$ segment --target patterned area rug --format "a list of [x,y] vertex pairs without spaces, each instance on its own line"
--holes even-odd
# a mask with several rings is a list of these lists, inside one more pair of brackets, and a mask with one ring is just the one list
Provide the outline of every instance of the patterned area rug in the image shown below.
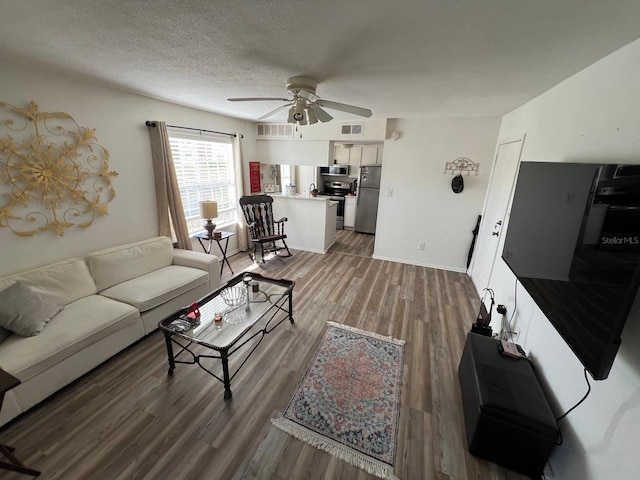
[[282,417],[272,421],[275,426],[299,439],[325,451],[380,478],[387,479],[396,479],[394,472],[396,450],[404,342],[329,321],[329,327],[313,359]]

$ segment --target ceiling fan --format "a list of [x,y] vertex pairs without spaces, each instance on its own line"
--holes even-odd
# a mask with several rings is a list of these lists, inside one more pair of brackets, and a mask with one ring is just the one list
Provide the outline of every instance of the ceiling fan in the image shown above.
[[369,109],[323,99],[316,95],[317,81],[311,78],[300,76],[288,78],[286,86],[291,98],[271,97],[228,98],[227,100],[232,102],[253,101],[283,101],[287,103],[269,112],[257,120],[263,120],[284,109],[289,108],[288,123],[293,123],[301,125],[314,124],[318,122],[328,122],[334,118],[323,108],[342,111],[365,117],[371,117],[372,113]]

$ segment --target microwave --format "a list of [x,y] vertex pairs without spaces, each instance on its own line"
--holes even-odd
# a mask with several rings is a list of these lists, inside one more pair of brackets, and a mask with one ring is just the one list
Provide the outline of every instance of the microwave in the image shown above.
[[332,166],[324,167],[320,167],[320,173],[323,175],[333,175],[348,176],[349,172],[349,165],[334,165]]

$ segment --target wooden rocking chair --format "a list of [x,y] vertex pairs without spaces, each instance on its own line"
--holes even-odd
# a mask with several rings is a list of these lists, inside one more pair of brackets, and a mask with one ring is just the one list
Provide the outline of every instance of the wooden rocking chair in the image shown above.
[[[242,196],[239,201],[241,207],[249,230],[253,247],[253,255],[250,253],[251,260],[256,261],[257,252],[256,251],[258,244],[260,247],[262,264],[264,263],[265,245],[267,245],[267,252],[273,252],[277,255],[283,257],[288,257],[292,256],[285,241],[287,237],[285,233],[284,224],[288,219],[284,217],[278,220],[274,220],[272,208],[273,198],[267,195]],[[287,255],[278,255],[279,250],[286,250]],[[276,241],[281,241],[283,246],[276,246]]]

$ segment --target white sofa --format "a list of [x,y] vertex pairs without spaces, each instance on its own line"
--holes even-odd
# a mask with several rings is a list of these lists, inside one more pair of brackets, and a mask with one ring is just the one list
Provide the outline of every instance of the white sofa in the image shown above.
[[18,281],[27,286],[42,298],[65,307],[54,316],[39,334],[26,338],[13,333],[0,343],[0,367],[18,378],[23,383],[6,393],[0,416],[1,426],[35,405],[155,329],[159,321],[197,300],[220,286],[220,269],[218,257],[198,252],[174,249],[168,237],[158,237],[91,253],[84,258],[73,258],[8,277],[0,278],[0,293]]

